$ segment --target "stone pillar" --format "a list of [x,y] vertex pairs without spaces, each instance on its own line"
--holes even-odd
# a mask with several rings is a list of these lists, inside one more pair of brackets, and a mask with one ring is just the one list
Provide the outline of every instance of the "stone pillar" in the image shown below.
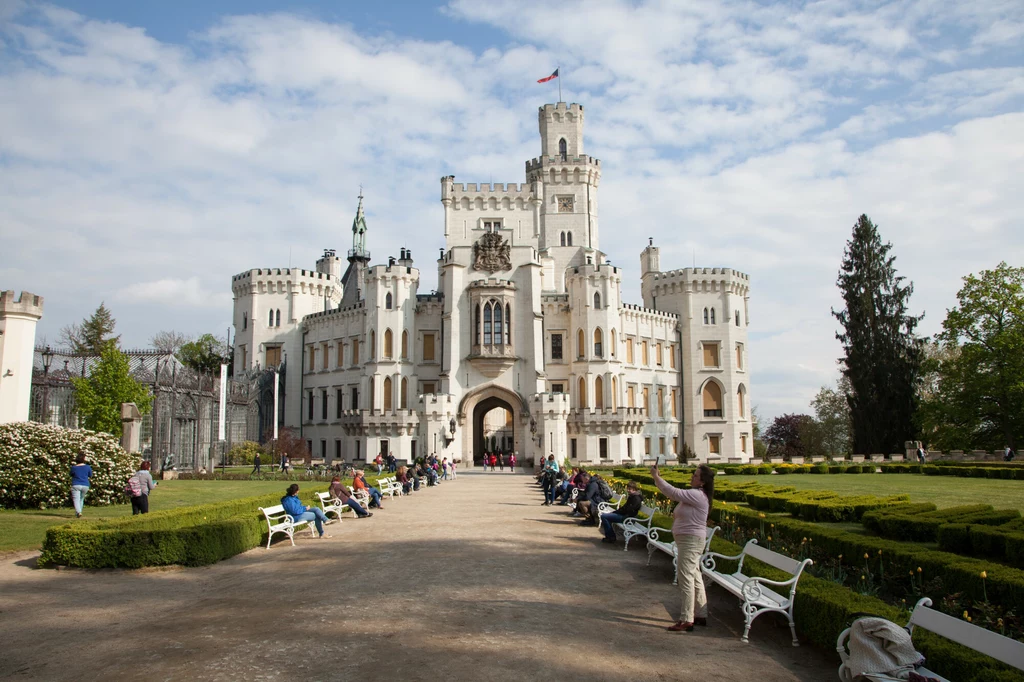
[[121,408],[122,433],[121,440],[121,446],[127,453],[136,453],[140,452],[140,441],[142,418],[141,414],[135,403],[122,403]]
[[[27,421],[29,416],[36,325],[43,312],[43,297],[23,291],[17,299],[13,290],[0,292],[0,423]],[[48,416],[44,416],[44,420],[48,421]]]

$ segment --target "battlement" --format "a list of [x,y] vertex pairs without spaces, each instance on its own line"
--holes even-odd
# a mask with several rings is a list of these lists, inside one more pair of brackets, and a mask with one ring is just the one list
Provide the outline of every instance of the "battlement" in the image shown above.
[[581,278],[588,278],[592,276],[603,277],[607,277],[616,280],[621,280],[621,276],[619,275],[617,266],[614,266],[609,263],[599,263],[597,264],[589,263],[584,265],[575,266],[572,272],[569,276],[570,279]]
[[517,288],[515,283],[510,280],[492,277],[492,278],[473,280],[475,281],[470,282],[468,288],[498,288],[514,290]]
[[531,183],[452,183],[451,187],[454,194],[461,195],[499,196],[504,195],[528,198],[531,193]]
[[418,268],[409,266],[400,265],[396,264],[380,264],[369,267],[366,272],[366,280],[368,283],[375,279],[381,279],[405,277],[407,276],[412,278],[418,280],[420,276],[420,272]]
[[44,298],[23,290],[16,299],[14,290],[5,290],[0,293],[0,316],[20,316],[38,319],[42,317]]
[[749,275],[733,269],[727,268],[706,268],[683,268],[665,272],[655,273],[654,280],[665,279],[669,279],[681,277],[692,279],[706,279],[710,276],[723,276],[727,278],[737,278],[749,282]]
[[268,280],[284,276],[298,278],[306,278],[312,280],[320,280],[332,283],[338,279],[327,273],[318,272],[314,270],[309,270],[293,268],[261,268],[259,269],[252,269],[232,276],[232,282],[239,282],[264,278]]
[[676,321],[680,318],[677,314],[644,307],[639,305],[631,304],[622,304],[621,309],[624,311],[629,311],[636,314],[647,316],[652,319],[662,319],[668,321]]
[[542,156],[526,161],[526,172],[540,170],[543,166],[560,168],[563,167],[583,167],[593,165],[599,168],[601,163],[599,159],[586,155],[576,157],[568,156],[564,159],[559,156]]
[[581,117],[583,116],[584,110],[583,105],[576,103],[556,102],[558,103],[548,103],[538,108],[538,117],[553,120],[556,114],[563,116],[568,113]]
[[750,275],[728,268],[683,268],[667,272],[649,272],[644,277],[643,290],[655,296],[663,296],[681,293],[711,293],[728,292],[746,297],[750,289]]
[[444,299],[444,294],[441,292],[434,292],[427,294],[416,294],[416,300],[418,304],[424,303],[443,303]]

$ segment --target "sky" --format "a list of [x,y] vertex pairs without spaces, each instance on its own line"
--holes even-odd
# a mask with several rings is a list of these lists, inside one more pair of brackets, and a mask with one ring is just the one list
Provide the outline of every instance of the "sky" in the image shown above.
[[[357,196],[362,186],[374,263],[409,247],[423,274],[421,293],[436,287],[436,254],[444,242],[439,179],[452,173],[458,182],[524,182],[524,161],[539,154],[536,107],[561,98],[586,106],[586,152],[602,160],[600,196],[601,248],[624,272],[623,299],[640,304],[639,255],[649,236],[661,249],[661,268],[728,267],[750,274],[749,394],[762,417],[805,411],[820,387],[835,383],[840,349],[831,310],[842,306],[834,281],[857,216],[867,213],[893,247],[898,273],[914,284],[911,311],[925,314],[920,333],[937,334],[965,275],[1024,259],[1024,4],[1017,0],[909,0],[905,2],[583,1],[318,2],[77,0],[54,4],[0,0],[0,289],[27,290],[46,298],[37,340],[56,342],[61,327],[85,318],[103,301],[113,311],[124,347],[145,347],[158,330],[224,335],[232,320],[231,275],[256,267],[312,267],[324,248],[348,250]],[[558,65],[561,79],[536,84]]]

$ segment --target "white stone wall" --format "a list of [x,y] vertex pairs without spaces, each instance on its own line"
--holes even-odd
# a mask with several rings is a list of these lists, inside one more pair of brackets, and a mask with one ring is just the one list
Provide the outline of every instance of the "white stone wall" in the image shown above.
[[14,291],[1,291],[0,296],[0,423],[27,421],[29,414],[36,325],[43,312],[44,298],[24,291],[17,298]]

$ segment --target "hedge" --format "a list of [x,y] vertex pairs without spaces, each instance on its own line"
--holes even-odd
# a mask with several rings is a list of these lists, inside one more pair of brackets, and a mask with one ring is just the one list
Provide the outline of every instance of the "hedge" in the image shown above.
[[1010,530],[1003,526],[996,527],[969,523],[951,523],[940,526],[937,536],[940,550],[971,556],[981,556],[1019,568],[1024,568],[1024,532]]
[[966,523],[995,526],[1020,519],[1019,510],[994,510],[990,505],[975,504],[947,508],[936,511],[925,511],[921,513],[908,512],[904,507],[894,507],[890,510],[877,510],[864,516],[863,521],[866,527],[884,537],[908,541],[929,542],[938,542],[938,531],[942,525],[950,523]]

